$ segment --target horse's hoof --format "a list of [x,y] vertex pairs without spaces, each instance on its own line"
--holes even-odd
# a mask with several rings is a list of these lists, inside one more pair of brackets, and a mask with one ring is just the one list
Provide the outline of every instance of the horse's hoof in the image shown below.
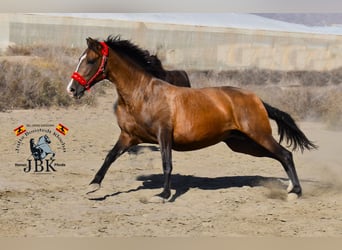
[[151,203],[160,203],[158,204],[165,203],[167,200],[166,199],[156,195],[156,196],[151,197],[148,202]]
[[86,194],[88,195],[93,193],[97,191],[101,188],[100,184],[96,183],[92,183],[94,184],[90,184],[88,188],[88,190]]
[[298,199],[299,198],[298,194],[294,193],[288,193],[287,197],[287,201],[293,201]]
[[290,193],[292,191],[294,186],[293,185],[291,180],[289,180],[289,184],[287,188],[287,192]]

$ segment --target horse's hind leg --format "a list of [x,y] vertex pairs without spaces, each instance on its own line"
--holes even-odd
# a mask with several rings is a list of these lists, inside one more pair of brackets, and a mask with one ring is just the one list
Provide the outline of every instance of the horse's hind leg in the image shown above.
[[302,191],[295,167],[293,160],[292,153],[281,146],[279,145],[282,148],[282,152],[280,152],[281,157],[278,159],[282,164],[290,180],[289,182],[290,182],[287,190],[289,194],[296,194],[296,196],[300,196],[302,195]]
[[295,167],[293,159],[292,153],[283,147],[272,138],[270,139],[264,143],[266,145],[264,145],[272,155],[272,159],[273,158],[277,160],[281,163],[289,178],[289,185],[287,190],[289,194],[296,194],[296,196],[301,196],[302,192],[302,191]]
[[293,160],[292,153],[286,149],[276,142],[272,136],[265,137],[257,143],[257,142],[251,139],[247,136],[241,133],[239,136],[227,139],[225,142],[233,151],[239,152],[259,157],[269,157],[277,160],[281,163],[289,178],[289,186],[287,190],[289,194],[296,194],[296,196],[300,196],[302,192],[298,177],[296,172],[295,167]]

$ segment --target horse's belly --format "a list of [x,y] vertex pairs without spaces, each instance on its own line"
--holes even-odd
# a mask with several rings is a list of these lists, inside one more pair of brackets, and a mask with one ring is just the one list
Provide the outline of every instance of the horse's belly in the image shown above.
[[201,149],[218,143],[223,140],[210,140],[212,141],[207,140],[205,141],[199,141],[188,143],[180,143],[174,142],[172,148],[177,151],[189,151]]
[[190,130],[185,129],[182,131],[177,132],[177,129],[174,133],[173,142],[173,148],[180,151],[193,150],[199,149],[213,145],[227,138],[228,138],[229,134],[232,129],[227,126],[220,126],[212,124],[209,126],[198,128],[194,128]]

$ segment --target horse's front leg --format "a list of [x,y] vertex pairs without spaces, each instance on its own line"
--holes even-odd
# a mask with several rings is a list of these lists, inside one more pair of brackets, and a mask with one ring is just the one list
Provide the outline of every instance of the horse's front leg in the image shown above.
[[101,167],[96,174],[94,178],[91,182],[90,184],[89,191],[86,193],[88,194],[92,193],[100,189],[101,185],[101,183],[107,171],[113,162],[120,156],[124,153],[133,145],[134,145],[132,138],[128,135],[122,132],[121,133],[118,140],[115,145],[109,152],[106,157]]
[[161,130],[158,137],[160,148],[162,160],[164,179],[163,191],[162,192],[151,199],[151,202],[163,202],[168,199],[171,195],[171,183],[172,161],[172,133],[167,129],[161,129]]

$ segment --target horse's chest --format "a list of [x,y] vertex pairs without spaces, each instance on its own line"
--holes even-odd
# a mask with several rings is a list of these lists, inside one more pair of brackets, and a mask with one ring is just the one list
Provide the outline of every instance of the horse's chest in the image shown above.
[[137,138],[143,142],[157,142],[157,136],[156,136],[158,128],[157,123],[150,114],[146,114],[142,113],[132,112],[128,110],[118,110],[116,113],[119,127],[124,131],[129,134]]

